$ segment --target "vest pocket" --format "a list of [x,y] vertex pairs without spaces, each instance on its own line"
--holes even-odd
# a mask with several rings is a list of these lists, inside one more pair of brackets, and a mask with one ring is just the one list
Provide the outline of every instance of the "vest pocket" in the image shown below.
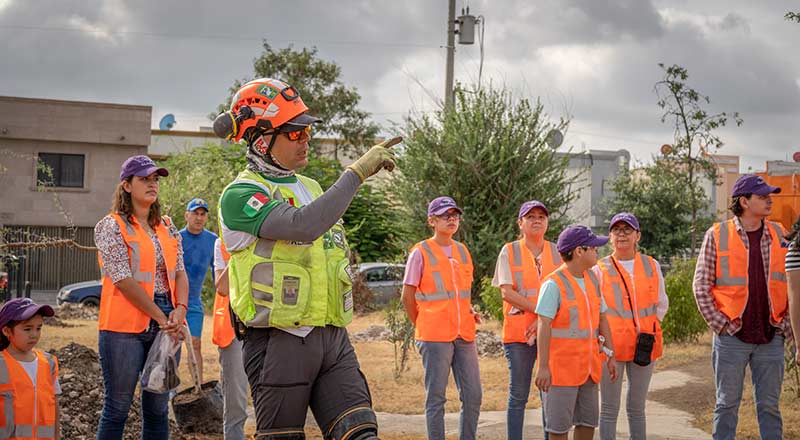
[[[251,287],[252,295],[256,308],[256,316],[268,314],[268,322],[258,324],[281,327],[298,327],[305,320],[310,298],[311,278],[307,270],[301,266],[293,263],[283,262],[268,262],[255,265],[251,273]],[[269,310],[266,314],[258,309]]]
[[352,319],[354,304],[352,289],[352,279],[349,270],[349,262],[346,258],[331,260],[328,262],[329,286],[330,286],[329,305],[330,309],[328,314],[333,325],[340,326],[346,326]]

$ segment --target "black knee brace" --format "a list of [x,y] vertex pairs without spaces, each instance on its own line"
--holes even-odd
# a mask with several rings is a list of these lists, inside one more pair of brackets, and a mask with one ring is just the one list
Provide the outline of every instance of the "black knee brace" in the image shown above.
[[254,436],[254,440],[305,440],[305,436],[303,428],[277,428],[263,431],[257,431]]
[[325,440],[378,440],[377,433],[378,433],[376,416],[371,407],[356,407],[348,410],[341,414],[327,430],[325,436]]

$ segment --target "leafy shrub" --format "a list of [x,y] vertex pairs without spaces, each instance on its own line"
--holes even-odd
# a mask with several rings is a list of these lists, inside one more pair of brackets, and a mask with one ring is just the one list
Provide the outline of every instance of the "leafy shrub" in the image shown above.
[[413,346],[415,340],[414,331],[414,327],[409,318],[405,310],[403,303],[398,299],[393,299],[385,311],[385,322],[390,334],[390,341],[393,345],[394,351],[394,376],[397,380],[408,367],[407,362],[409,357],[409,353]]
[[502,322],[503,320],[503,302],[501,293],[499,288],[491,285],[492,278],[488,277],[483,277],[480,282],[480,294],[479,294],[483,304],[482,309],[483,312],[492,318]]
[[696,259],[687,259],[677,258],[672,261],[672,267],[669,273],[665,278],[666,291],[669,298],[669,310],[662,324],[664,338],[665,342],[694,342],[708,329],[707,324],[698,310],[692,288]]

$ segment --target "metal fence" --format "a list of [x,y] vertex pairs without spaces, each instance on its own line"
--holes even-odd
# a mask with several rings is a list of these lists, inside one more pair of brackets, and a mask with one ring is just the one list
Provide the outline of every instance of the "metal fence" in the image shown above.
[[[99,279],[99,271],[96,252],[79,250],[69,246],[15,249],[11,252],[18,256],[24,255],[26,259],[25,268],[25,279],[31,282],[33,290],[59,290],[63,285],[84,281]],[[23,242],[37,242],[41,240],[60,238],[67,239],[73,239],[71,230],[65,227],[31,226],[6,226],[3,239],[6,243]],[[75,240],[78,244],[86,246],[94,246],[94,233],[92,227],[78,227],[75,236]]]

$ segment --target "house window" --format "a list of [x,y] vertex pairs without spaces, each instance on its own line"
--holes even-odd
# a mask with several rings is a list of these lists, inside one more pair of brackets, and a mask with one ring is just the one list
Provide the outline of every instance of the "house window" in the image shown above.
[[37,178],[37,185],[56,187],[84,188],[84,180],[85,155],[77,154],[43,153],[38,153]]

